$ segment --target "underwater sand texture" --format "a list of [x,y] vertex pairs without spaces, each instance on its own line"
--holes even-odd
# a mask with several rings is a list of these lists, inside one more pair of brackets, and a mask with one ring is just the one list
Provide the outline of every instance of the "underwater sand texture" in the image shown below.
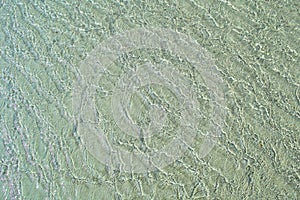
[[[88,1],[55,1],[13,0],[0,2],[0,42],[1,46],[0,69],[0,199],[236,199],[299,199],[300,116],[299,23],[299,1],[212,1],[206,0],[182,1]],[[82,71],[81,65],[93,52],[110,39],[140,28],[144,30],[165,29],[183,34],[195,42],[212,57],[208,60],[214,63],[216,74],[224,84],[207,84],[208,76],[183,55],[166,48],[139,48],[119,55],[109,67],[111,73],[103,73],[101,79],[92,79],[100,75]],[[136,173],[125,168],[119,168],[121,159],[103,163],[93,155],[82,136],[82,127],[90,127],[90,123],[96,122],[95,127],[101,127],[110,143],[127,152],[136,151],[150,155],[161,150],[173,140],[184,127],[182,123],[189,121],[185,129],[197,130],[192,140],[177,151],[179,155],[169,155],[171,162],[164,160],[165,164],[149,171]],[[204,138],[211,128],[213,116],[218,116],[212,105],[216,103],[211,96],[212,86],[223,89],[225,102],[220,105],[226,112],[213,147],[204,157],[200,152],[211,145],[203,145]],[[74,90],[82,80],[90,84],[86,94],[98,93],[84,102],[94,102],[81,110],[74,109]],[[91,121],[79,121],[76,115],[79,111],[93,117]],[[197,118],[186,116],[185,112],[192,112]],[[135,82],[128,81],[131,76],[136,76]],[[193,52],[193,48],[186,48],[184,52]],[[179,90],[190,86],[188,92]],[[140,79],[151,84],[138,83]],[[146,76],[146,72],[158,75]],[[82,102],[87,95],[82,95]],[[101,60],[102,65],[108,61]],[[172,86],[177,82],[178,88]],[[191,136],[182,134],[183,138]],[[113,106],[118,110],[109,109]]]
[[[198,149],[193,148],[199,158],[203,158],[211,151],[221,133],[223,122],[226,116],[223,82],[209,54],[196,43],[185,35],[168,29],[139,28],[124,32],[101,43],[80,65],[80,77],[74,88],[73,101],[76,119],[78,126],[78,132],[85,146],[94,157],[112,170],[131,173],[135,172],[144,173],[160,169],[173,162],[181,156],[183,152],[192,146],[194,138],[198,135],[197,139],[204,141]],[[125,61],[116,66],[112,66],[119,56],[138,50],[157,49],[161,51],[167,51],[184,59],[191,64],[192,69],[182,65],[181,67],[171,65],[165,61],[151,63],[151,60],[143,61],[141,65],[135,65],[127,67]],[[207,87],[209,103],[211,110],[208,117],[210,122],[208,131],[201,130],[200,122],[203,121],[202,110],[197,86],[202,83]],[[136,143],[130,143],[135,147],[125,150],[117,144],[127,141],[118,138],[118,134],[122,135],[126,134],[133,136],[127,140],[136,139]],[[150,136],[157,134],[157,138],[166,137],[170,134],[174,134],[168,143],[160,147],[153,145],[155,138]],[[181,74],[183,70],[189,70],[194,74],[199,73],[203,80],[192,79]],[[142,114],[142,109],[148,116],[132,119],[131,115]],[[172,98],[166,96],[166,88],[173,91]],[[106,102],[98,102],[98,98],[111,102],[111,106],[104,106]],[[111,87],[105,85],[102,80],[110,79]],[[136,97],[133,93],[140,95],[143,100],[139,104]],[[172,128],[173,122],[175,117],[177,122],[175,130]],[[114,125],[118,126],[109,133],[108,128]],[[148,88],[148,94],[138,90]],[[160,123],[161,115],[164,115],[164,122]],[[101,122],[112,121],[107,125]],[[111,76],[118,77],[116,81]],[[174,99],[179,102],[174,105]],[[112,117],[105,117],[111,113]],[[160,94],[156,89],[161,90]],[[149,107],[145,111],[144,107]],[[110,139],[110,135],[115,138]]]

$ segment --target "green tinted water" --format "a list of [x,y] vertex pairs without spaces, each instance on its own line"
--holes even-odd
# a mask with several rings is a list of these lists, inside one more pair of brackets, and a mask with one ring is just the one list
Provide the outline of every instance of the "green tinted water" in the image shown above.
[[[299,3],[295,1],[252,1],[247,3],[243,1],[175,1],[171,3],[164,1],[51,1],[16,0],[7,2],[0,2],[1,44],[0,73],[0,131],[1,144],[0,182],[1,188],[0,199],[295,199],[299,198],[300,116],[299,23]],[[114,171],[97,160],[84,145],[73,116],[74,112],[72,98],[74,85],[79,82],[80,64],[92,50],[96,48],[103,42],[119,33],[139,27],[166,28],[178,31],[191,37],[212,55],[221,77],[224,82],[226,101],[225,108],[227,112],[221,136],[212,150],[205,158],[200,158],[192,151],[201,145],[201,141],[195,140],[189,151],[168,166],[152,172],[139,174]],[[136,57],[132,54],[124,60],[129,64],[146,59],[157,61],[168,59],[178,66],[186,66],[185,62],[175,56],[171,57],[159,52],[145,50]],[[99,99],[103,123],[113,140],[115,126],[106,112],[110,102]],[[206,100],[205,87],[199,87],[199,91]],[[98,86],[112,83],[101,78]],[[147,113],[141,112],[142,118],[141,122],[145,121]],[[166,144],[168,140],[167,135],[160,140]],[[201,128],[205,129],[208,125],[204,120]],[[153,148],[162,145],[154,141]],[[133,142],[124,135],[125,141]]]

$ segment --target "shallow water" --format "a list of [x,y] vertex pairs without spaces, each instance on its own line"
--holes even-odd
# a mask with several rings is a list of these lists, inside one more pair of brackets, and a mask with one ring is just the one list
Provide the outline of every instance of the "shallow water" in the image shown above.
[[[300,108],[299,37],[299,15],[297,1],[268,2],[210,1],[178,1],[174,3],[135,1],[88,1],[84,2],[62,1],[22,1],[0,2],[1,43],[0,74],[0,149],[1,153],[0,176],[0,199],[297,199],[299,195],[299,156]],[[161,43],[163,49],[151,49],[156,43],[151,34],[146,38],[138,35],[125,35],[126,31],[142,28],[149,30],[163,28],[184,34],[212,57],[200,61],[201,66],[215,66],[212,71],[196,71],[198,65],[184,56],[193,51],[192,45],[177,49],[166,41]],[[163,155],[148,158],[157,166],[147,171],[152,165],[136,162],[141,154],[136,154],[135,160],[121,159],[113,152],[108,156],[102,152],[108,150],[98,145],[99,141],[108,145],[113,145],[127,152],[141,152],[149,156],[161,151]],[[128,81],[128,77],[137,75],[134,92],[119,97],[124,104],[119,104],[121,109],[112,111],[116,104],[111,102],[116,84],[123,76],[124,84],[119,83],[120,91],[127,92],[133,82]],[[97,52],[105,42],[118,36],[124,43],[116,45],[113,52]],[[111,62],[111,57],[102,56],[121,52],[126,48],[133,47],[143,41],[144,47],[121,54],[107,67],[98,64]],[[160,78],[147,77],[145,71],[139,71],[139,67],[146,63],[151,65]],[[144,138],[139,136],[145,130],[144,126],[159,132]],[[211,97],[220,97],[219,92],[211,94],[221,86],[225,99],[224,104]],[[102,130],[105,134],[106,141],[90,133],[95,130]],[[211,123],[217,128],[218,137],[210,137]],[[166,118],[156,121],[162,113],[151,114],[151,109],[159,109]],[[126,133],[129,122],[135,124],[132,135]],[[195,135],[191,138],[181,127],[185,123],[188,131]],[[162,151],[175,138],[180,139],[172,146]],[[126,43],[126,37],[130,41],[136,36],[137,43]],[[165,69],[156,70],[160,66],[171,66],[169,71]],[[214,121],[214,116],[222,116],[222,127],[219,119]],[[213,105],[226,111],[226,115],[218,110]],[[179,41],[175,34],[172,42]],[[142,173],[136,173],[135,169],[142,169]],[[80,119],[77,115],[90,117]],[[97,94],[91,97],[90,90]],[[216,84],[216,78],[223,81]],[[204,157],[200,152],[207,152]]]

